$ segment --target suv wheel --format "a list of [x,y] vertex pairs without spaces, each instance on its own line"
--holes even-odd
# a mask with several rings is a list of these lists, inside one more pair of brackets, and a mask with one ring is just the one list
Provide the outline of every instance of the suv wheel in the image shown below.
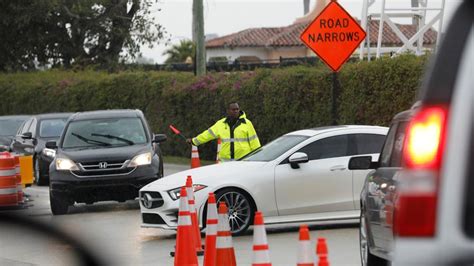
[[50,205],[53,215],[62,215],[67,214],[69,206],[69,200],[66,196],[54,195],[53,195],[50,190],[49,196],[50,194]]
[[372,254],[370,252],[369,242],[368,237],[368,233],[365,216],[365,212],[361,207],[360,224],[359,231],[360,243],[360,247],[361,265],[364,266],[387,266],[388,262],[387,261]]

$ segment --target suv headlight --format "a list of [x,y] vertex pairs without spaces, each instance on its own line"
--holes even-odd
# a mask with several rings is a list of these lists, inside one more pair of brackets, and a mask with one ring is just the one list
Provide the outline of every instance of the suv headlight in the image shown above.
[[42,154],[47,157],[52,158],[54,158],[56,154],[56,151],[52,149],[46,148],[45,147],[42,151]]
[[55,162],[56,164],[56,169],[59,170],[79,170],[78,165],[77,167],[76,163],[69,159],[65,158],[57,158]]
[[[176,200],[180,198],[180,193],[181,187],[179,187],[168,191],[169,196],[174,200]],[[194,184],[193,187],[194,192],[200,191],[201,190],[207,187],[207,186],[199,184]]]
[[129,164],[129,166],[133,167],[145,165],[150,165],[152,160],[152,156],[151,152],[147,152],[136,156],[133,158]]

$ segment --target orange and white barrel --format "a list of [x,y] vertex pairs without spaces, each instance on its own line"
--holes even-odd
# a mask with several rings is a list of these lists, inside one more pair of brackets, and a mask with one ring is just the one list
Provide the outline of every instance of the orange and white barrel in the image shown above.
[[15,167],[15,160],[13,156],[7,152],[2,152],[0,155],[0,207],[18,206],[17,180],[16,172]]

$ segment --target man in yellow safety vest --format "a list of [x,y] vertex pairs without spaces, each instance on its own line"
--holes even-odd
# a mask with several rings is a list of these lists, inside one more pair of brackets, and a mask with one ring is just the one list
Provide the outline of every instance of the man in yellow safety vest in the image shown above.
[[211,127],[192,139],[187,139],[187,142],[193,145],[197,146],[216,139],[220,138],[222,143],[221,149],[218,155],[220,161],[223,162],[236,160],[243,157],[254,150],[258,149],[261,145],[256,132],[250,120],[246,118],[246,114],[240,110],[238,103],[234,102],[228,105],[226,117],[219,120]]

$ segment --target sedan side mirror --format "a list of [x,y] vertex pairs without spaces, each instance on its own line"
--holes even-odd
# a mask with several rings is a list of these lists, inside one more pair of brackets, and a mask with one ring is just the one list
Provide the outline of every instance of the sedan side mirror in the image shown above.
[[302,163],[306,163],[309,161],[308,156],[306,153],[300,152],[296,152],[289,157],[289,161],[291,166],[293,169],[297,169],[300,168],[299,164]]
[[349,162],[348,166],[349,170],[361,170],[376,169],[378,166],[378,162],[372,162],[372,157],[370,156],[360,156],[358,157],[352,157],[349,161]]
[[153,138],[153,141],[151,142],[157,143],[161,143],[166,141],[167,140],[167,136],[164,134],[155,134]]
[[51,149],[57,149],[57,145],[56,141],[47,141],[45,145],[46,148]]
[[26,139],[32,139],[32,133],[30,132],[26,132],[22,134],[21,137],[21,138]]

